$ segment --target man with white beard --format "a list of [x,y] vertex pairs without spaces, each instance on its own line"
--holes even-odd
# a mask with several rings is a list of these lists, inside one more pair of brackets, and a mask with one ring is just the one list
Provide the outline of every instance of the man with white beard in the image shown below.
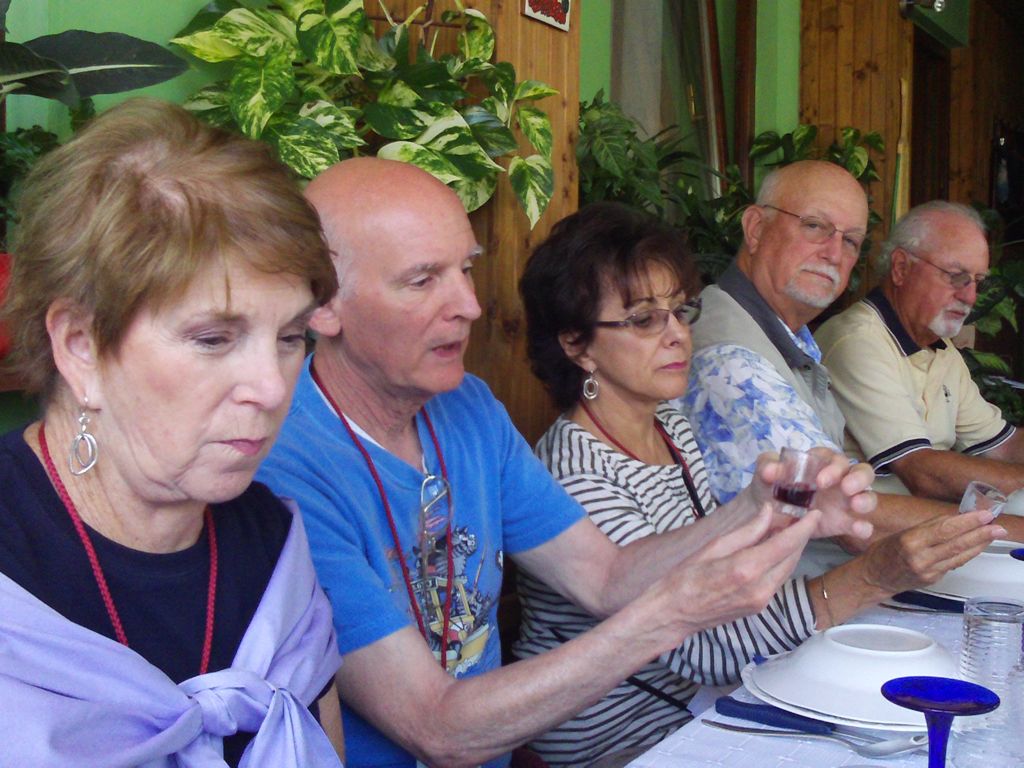
[[[835,375],[807,327],[845,288],[867,232],[868,205],[863,188],[845,169],[828,162],[804,161],[778,168],[765,178],[756,201],[743,214],[744,241],[733,264],[703,294],[702,320],[691,329],[694,352],[687,394],[677,402],[689,419],[702,453],[712,489],[720,503],[729,500],[752,480],[758,454],[788,446],[805,450],[820,445],[843,451],[845,418],[833,390]],[[911,497],[903,487],[896,493],[879,492],[877,509],[872,518],[877,540],[904,530],[922,550],[950,536],[927,525],[957,511],[955,506],[929,497],[956,500],[971,472],[957,488]],[[865,547],[863,542],[846,539],[839,545],[814,541],[807,548],[797,572],[814,577],[840,565]],[[982,446],[992,452],[1019,451],[1020,438],[1000,420],[983,437],[997,439]],[[848,367],[851,372],[882,355],[886,341],[872,337],[858,351]],[[1024,541],[1024,517],[1006,521],[1009,539]],[[914,410],[903,403],[884,408],[884,420],[891,421],[895,409]],[[896,386],[888,372],[879,382],[882,387]],[[886,403],[898,393],[887,392],[879,398]],[[957,294],[970,294],[973,303],[973,284]],[[874,489],[883,491],[884,482],[875,481]],[[973,271],[987,269],[987,251],[984,263]],[[982,460],[951,454],[956,459]],[[919,448],[930,447],[927,436]],[[1008,490],[1017,483],[1002,482]],[[929,283],[931,294],[940,291]]]
[[957,501],[970,480],[982,480],[1009,492],[1024,485],[1024,436],[1003,420],[999,408],[983,399],[951,337],[957,335],[976,301],[979,285],[986,279],[989,266],[988,245],[982,220],[972,208],[943,201],[933,201],[914,208],[897,223],[882,250],[879,266],[887,273],[880,286],[860,302],[825,323],[816,334],[840,406],[846,418],[847,453],[864,457],[877,472],[876,490]]

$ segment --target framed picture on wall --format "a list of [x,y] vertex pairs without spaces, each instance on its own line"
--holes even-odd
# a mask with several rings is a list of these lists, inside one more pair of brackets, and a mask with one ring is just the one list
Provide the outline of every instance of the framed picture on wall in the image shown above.
[[523,0],[524,5],[522,13],[526,16],[556,27],[568,32],[572,0]]

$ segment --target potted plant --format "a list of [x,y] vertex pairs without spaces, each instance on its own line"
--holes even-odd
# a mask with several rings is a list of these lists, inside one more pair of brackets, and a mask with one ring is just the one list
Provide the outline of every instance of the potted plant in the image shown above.
[[[184,105],[203,118],[272,144],[282,160],[308,179],[343,158],[364,153],[409,162],[423,168],[453,188],[471,212],[491,198],[501,175],[506,175],[532,226],[536,223],[554,191],[550,118],[533,103],[557,92],[540,81],[518,81],[513,66],[506,62],[493,63],[495,33],[482,12],[460,6],[443,14],[439,23],[456,29],[457,52],[434,56],[436,37],[428,43],[429,25],[424,25],[423,39],[412,45],[410,27],[427,5],[398,23],[385,11],[388,28],[378,39],[360,0],[280,0],[266,4],[236,0],[213,0],[171,42],[202,61],[228,63],[228,76],[196,92]],[[519,135],[533,151],[521,155]]]

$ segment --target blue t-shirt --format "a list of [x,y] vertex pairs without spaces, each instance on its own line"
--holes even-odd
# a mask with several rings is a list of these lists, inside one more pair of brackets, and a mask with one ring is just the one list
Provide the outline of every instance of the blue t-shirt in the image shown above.
[[[449,672],[458,677],[481,674],[501,666],[496,612],[501,586],[504,555],[525,551],[549,541],[583,517],[583,512],[537,460],[485,383],[468,374],[458,389],[434,397],[425,405],[438,439],[451,490],[454,563],[454,587],[448,645]],[[332,603],[340,651],[344,655],[416,622],[379,492],[365,461],[311,377],[308,360],[298,382],[291,410],[276,444],[257,476],[276,491],[297,501],[303,516],[319,578]],[[420,503],[424,473],[363,438],[386,492],[414,589],[425,606],[423,611],[432,650],[439,655],[442,611],[448,578],[443,536],[426,554],[420,552]],[[366,766],[414,766],[417,760],[343,703],[347,766],[351,768]],[[441,476],[440,461],[421,413],[416,419],[427,472]],[[507,765],[508,757],[490,762],[489,766]]]

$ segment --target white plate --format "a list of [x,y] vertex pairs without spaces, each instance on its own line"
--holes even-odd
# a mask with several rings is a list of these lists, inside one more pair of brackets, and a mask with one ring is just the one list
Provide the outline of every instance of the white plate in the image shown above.
[[949,572],[941,579],[926,590],[935,594],[962,600],[976,596],[993,596],[1024,599],[1024,563],[1009,556],[1009,552],[1019,547],[1017,543],[1005,541],[995,541],[980,554],[964,565]]
[[752,679],[751,672],[756,665],[752,662],[741,671],[741,677],[747,690],[758,699],[766,703],[792,713],[838,725],[852,728],[906,732],[919,732],[925,729],[926,725],[922,714],[905,710],[906,716],[902,722],[880,722],[844,717],[800,706],[774,697],[760,689]]
[[766,694],[775,700],[811,713],[815,716],[858,722],[861,727],[902,727],[909,730],[921,729],[924,718],[886,700],[879,690],[888,679],[911,675],[957,677],[957,667],[951,655],[925,634],[900,627],[865,624],[849,624],[832,628],[810,638],[793,651],[776,656],[760,664],[747,667],[744,681],[752,691]]

